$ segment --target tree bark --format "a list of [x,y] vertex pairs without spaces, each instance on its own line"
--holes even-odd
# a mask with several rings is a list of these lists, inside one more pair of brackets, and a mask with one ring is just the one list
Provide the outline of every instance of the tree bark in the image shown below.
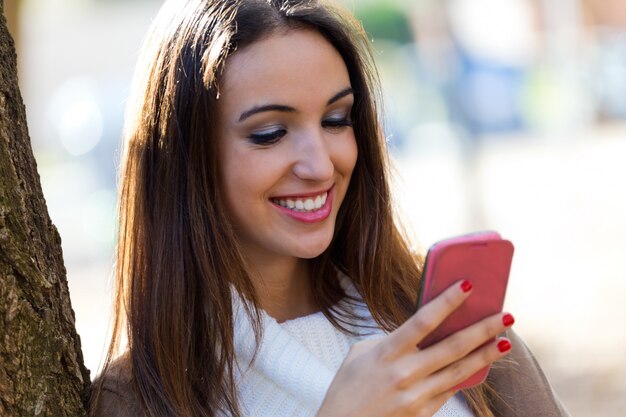
[[0,416],[85,416],[90,377],[89,372],[84,366],[79,337],[76,332],[74,312],[71,307],[59,235],[49,217],[29,139],[23,102],[18,88],[16,57],[13,41],[7,30],[3,4],[0,0]]

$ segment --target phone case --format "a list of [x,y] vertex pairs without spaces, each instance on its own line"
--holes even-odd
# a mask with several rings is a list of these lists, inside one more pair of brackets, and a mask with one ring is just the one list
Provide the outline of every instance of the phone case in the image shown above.
[[[434,331],[418,344],[419,349],[423,349],[443,339],[451,334],[487,317],[502,311],[514,248],[510,241],[502,239],[498,233],[491,231],[485,231],[443,240],[433,245],[428,252],[418,300],[418,308],[433,299],[455,282],[467,279],[473,283],[473,292],[463,304],[456,310]],[[489,367],[485,367],[455,388],[463,389],[482,383],[488,374]]]

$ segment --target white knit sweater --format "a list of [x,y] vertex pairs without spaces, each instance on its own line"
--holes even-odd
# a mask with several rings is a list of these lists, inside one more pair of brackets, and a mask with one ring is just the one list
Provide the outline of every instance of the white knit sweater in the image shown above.
[[[236,376],[240,405],[245,416],[254,417],[313,417],[321,405],[327,391],[337,371],[352,345],[358,341],[366,338],[383,337],[385,333],[376,326],[367,307],[363,305],[349,307],[359,315],[366,318],[365,322],[359,324],[373,325],[375,329],[362,336],[350,336],[336,329],[321,312],[281,323],[262,312],[264,338],[259,347],[255,360],[250,367],[251,360],[256,348],[251,324],[243,309],[241,300],[234,296],[236,314],[235,343],[239,371]],[[474,416],[462,396],[458,394],[445,404],[434,416],[438,417],[469,417]],[[348,294],[359,296],[347,279],[342,279],[342,285]]]

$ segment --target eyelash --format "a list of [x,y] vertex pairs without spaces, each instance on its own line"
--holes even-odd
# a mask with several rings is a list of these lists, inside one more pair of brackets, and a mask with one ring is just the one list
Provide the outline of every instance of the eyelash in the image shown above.
[[322,122],[322,126],[326,128],[335,129],[340,129],[346,127],[350,127],[352,126],[352,122],[349,118],[345,117],[344,118],[338,119],[328,119]]
[[[281,129],[277,129],[267,133],[254,133],[249,135],[248,138],[254,145],[263,145],[267,146],[278,142],[281,138],[287,134],[287,130],[282,128]],[[322,121],[322,127],[333,130],[338,130],[352,126],[352,121],[348,118],[342,118],[340,119],[328,119]]]
[[286,129],[281,129],[271,131],[267,133],[262,133],[250,134],[248,138],[253,144],[258,145],[270,145],[275,143],[287,133]]

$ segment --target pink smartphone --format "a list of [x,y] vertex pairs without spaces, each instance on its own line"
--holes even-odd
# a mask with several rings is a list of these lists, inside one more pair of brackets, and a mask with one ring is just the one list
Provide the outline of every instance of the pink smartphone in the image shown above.
[[[428,251],[418,299],[418,309],[456,282],[462,280],[470,280],[473,285],[473,292],[463,304],[456,310],[434,331],[418,344],[419,349],[423,349],[484,318],[502,311],[514,248],[510,241],[502,239],[498,233],[491,231],[484,231],[443,240],[433,245]],[[483,383],[488,373],[490,367],[485,367],[457,386],[456,389],[464,389]]]

